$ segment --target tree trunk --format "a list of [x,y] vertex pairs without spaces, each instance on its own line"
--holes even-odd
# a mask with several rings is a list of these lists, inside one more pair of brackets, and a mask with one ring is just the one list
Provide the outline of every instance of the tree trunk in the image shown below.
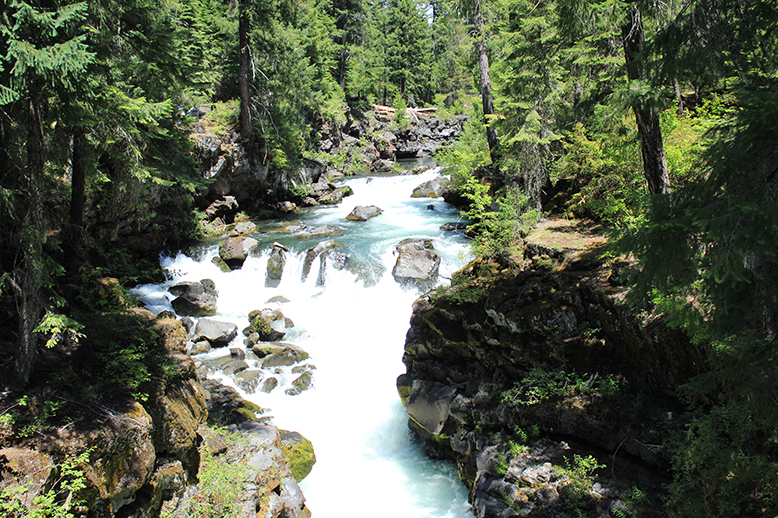
[[474,7],[474,23],[477,34],[476,44],[476,49],[478,54],[481,92],[484,116],[487,118],[487,141],[489,146],[492,162],[496,161],[499,145],[497,131],[493,127],[489,126],[488,115],[495,114],[492,92],[488,54],[485,36],[483,16],[481,10],[481,0],[476,0]]
[[[649,194],[665,194],[670,192],[669,176],[658,114],[654,108],[633,102],[633,110],[635,114],[640,142],[644,173],[648,186]],[[634,4],[630,9],[627,22],[622,28],[622,34],[628,78],[632,80],[646,79],[646,75],[642,63],[637,56],[642,49],[645,37],[643,30],[640,10]]]
[[64,249],[65,253],[65,260],[77,265],[78,252],[82,236],[82,232],[85,202],[85,184],[86,168],[85,164],[86,140],[85,129],[81,126],[77,126],[73,128],[72,143],[72,162],[71,195],[69,217],[69,223],[66,228]]
[[41,108],[42,98],[40,81],[31,80],[29,87],[27,154],[27,167],[25,172],[26,206],[22,234],[22,264],[23,270],[18,287],[18,295],[20,300],[18,342],[18,348],[15,360],[15,373],[21,386],[26,386],[29,382],[33,365],[36,347],[36,337],[34,330],[40,321],[42,311],[41,294],[42,275],[41,271],[43,247],[43,211],[42,184],[44,164],[43,131],[41,117]]
[[343,34],[341,42],[341,48],[339,58],[339,63],[338,82],[341,88],[345,93],[346,87],[346,67],[349,56],[349,51],[347,45],[348,37],[347,39],[347,34],[349,18],[346,15],[346,20],[343,29]]
[[240,125],[241,137],[248,142],[252,141],[253,131],[253,124],[251,114],[251,99],[249,87],[250,61],[250,50],[248,37],[249,25],[248,16],[247,12],[249,8],[249,0],[241,0],[239,6],[240,10],[239,17],[239,75],[240,97]]

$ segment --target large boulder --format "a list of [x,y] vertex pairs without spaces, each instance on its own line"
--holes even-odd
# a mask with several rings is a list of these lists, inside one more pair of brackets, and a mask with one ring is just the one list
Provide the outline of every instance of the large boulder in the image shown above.
[[195,327],[194,333],[196,340],[205,339],[214,347],[220,347],[228,345],[237,335],[238,329],[236,325],[231,323],[214,320],[206,318],[200,319]]
[[170,293],[176,297],[171,303],[177,314],[183,316],[192,316],[199,317],[216,315],[217,291],[214,282],[209,279],[204,279],[199,282],[193,281],[184,281],[176,283],[169,288]]
[[381,214],[382,210],[376,206],[373,205],[369,206],[364,206],[360,205],[355,207],[352,212],[345,218],[352,221],[366,221]]
[[160,378],[153,383],[145,406],[152,419],[153,425],[152,436],[157,456],[175,457],[181,461],[184,468],[192,475],[196,474],[197,464],[197,447],[199,440],[197,430],[207,417],[206,394],[197,376],[193,360],[189,356],[182,354],[170,355],[169,365],[177,370],[177,376],[170,378]]
[[423,197],[432,198],[436,198],[441,197],[448,184],[448,180],[443,177],[438,177],[423,183],[415,188],[410,197],[417,198]]
[[424,284],[432,282],[437,278],[440,262],[439,256],[434,252],[431,240],[427,239],[407,239],[396,245],[397,259],[392,274],[397,282],[403,284],[409,283],[418,284]]
[[243,264],[250,254],[255,251],[258,246],[258,241],[252,238],[241,236],[229,238],[221,243],[219,249],[219,255],[230,268],[235,269],[241,268]]

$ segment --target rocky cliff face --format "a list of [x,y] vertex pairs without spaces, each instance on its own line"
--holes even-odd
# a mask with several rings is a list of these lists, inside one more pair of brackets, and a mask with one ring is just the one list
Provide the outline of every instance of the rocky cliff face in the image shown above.
[[[471,499],[479,516],[550,516],[581,508],[586,516],[598,516],[628,505],[641,507],[627,498],[633,483],[658,491],[669,459],[661,446],[678,425],[678,403],[672,391],[692,376],[705,370],[705,356],[682,333],[666,328],[661,319],[638,313],[621,304],[625,290],[618,285],[619,263],[605,265],[587,248],[594,240],[582,235],[578,243],[571,243],[572,230],[564,222],[556,229],[546,223],[544,239],[534,241],[531,234],[523,258],[494,262],[476,261],[457,274],[454,287],[428,294],[416,301],[403,359],[408,371],[398,379],[398,388],[410,418],[410,426],[433,447],[435,454],[456,459],[463,479],[471,486]],[[603,465],[595,488],[594,470],[573,469],[590,457],[592,466]]]

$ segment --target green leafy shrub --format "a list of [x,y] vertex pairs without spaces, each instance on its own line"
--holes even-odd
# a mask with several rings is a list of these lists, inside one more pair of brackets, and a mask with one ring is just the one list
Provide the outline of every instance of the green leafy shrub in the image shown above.
[[[245,464],[232,462],[226,455],[213,455],[206,446],[202,446],[200,450],[201,460],[201,468],[198,474],[199,481],[198,491],[193,498],[195,503],[190,510],[192,516],[198,518],[205,518],[237,516],[239,510],[239,498],[243,492],[243,486],[249,471]],[[225,440],[230,443],[240,440],[233,434],[225,433]]]
[[0,515],[9,518],[73,518],[77,507],[81,506],[83,502],[78,499],[78,494],[81,490],[86,488],[86,481],[82,466],[89,462],[90,449],[77,456],[68,457],[58,466],[56,471],[57,475],[50,489],[44,491],[34,497],[29,505],[27,495],[29,488],[26,484],[12,485],[7,485],[0,490]]

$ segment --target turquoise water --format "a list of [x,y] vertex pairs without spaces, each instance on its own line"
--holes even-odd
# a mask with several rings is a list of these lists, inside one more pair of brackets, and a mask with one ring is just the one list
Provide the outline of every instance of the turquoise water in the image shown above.
[[[314,517],[472,518],[465,488],[451,463],[429,460],[407,430],[407,418],[395,389],[395,378],[406,370],[401,360],[413,304],[420,291],[400,287],[390,274],[395,261],[394,246],[406,237],[431,238],[441,259],[441,283],[469,259],[465,238],[440,230],[441,224],[459,219],[457,211],[440,200],[410,198],[413,188],[440,173],[436,169],[420,175],[353,178],[345,181],[355,192],[336,207],[317,207],[291,217],[288,221],[267,223],[253,237],[261,242],[258,256],[249,258],[241,270],[223,273],[209,260],[219,252],[216,245],[204,246],[161,259],[162,266],[170,272],[171,281],[162,286],[140,286],[136,291],[155,312],[169,308],[168,284],[180,280],[213,279],[219,292],[216,318],[246,327],[250,310],[276,307],[296,323],[284,340],[297,344],[311,354],[308,362],[315,366],[313,388],[296,396],[285,395],[284,389],[296,376],[287,367],[274,374],[282,384],[270,393],[241,394],[271,411],[274,423],[281,428],[298,431],[313,442],[318,463],[301,485]],[[304,283],[301,274],[305,250],[324,239],[334,239],[350,260],[348,269],[326,268],[323,286],[317,284],[318,260]],[[271,243],[280,242],[291,249],[282,280],[277,287],[265,287],[265,271]],[[305,238],[276,231],[283,224],[295,223],[308,226],[331,225],[342,231],[334,236]],[[356,205],[377,205],[383,214],[366,222],[349,222],[346,217]],[[283,296],[288,302],[267,302],[275,296]],[[242,335],[232,345],[242,347]],[[208,355],[227,354],[224,349]]]

